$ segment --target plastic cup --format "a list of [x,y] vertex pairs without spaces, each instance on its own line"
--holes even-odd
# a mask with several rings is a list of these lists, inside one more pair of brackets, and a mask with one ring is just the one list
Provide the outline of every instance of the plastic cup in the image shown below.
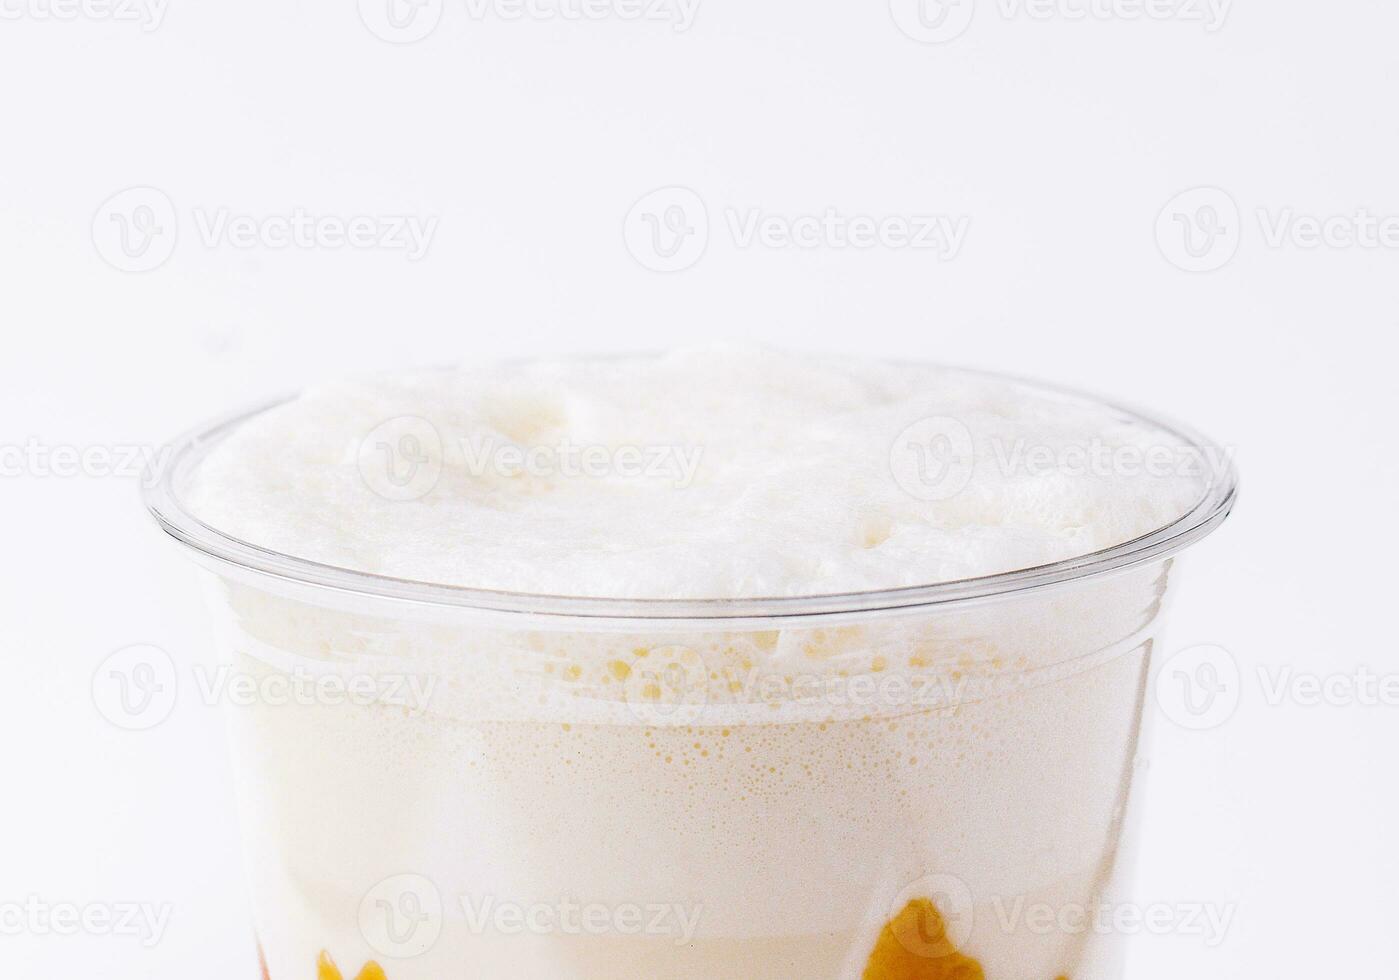
[[[515,980],[722,980],[980,976],[993,980],[1120,977],[1126,933],[1086,927],[1076,912],[1128,904],[1150,679],[1166,606],[1177,586],[1176,554],[1224,521],[1237,491],[1232,467],[1207,467],[1198,504],[1171,525],[1104,551],[1037,568],[923,587],[844,595],[740,600],[632,601],[502,593],[399,580],[312,563],[241,542],[197,520],[180,501],[190,471],[246,414],[185,437],[147,498],[151,512],[200,565],[223,669],[216,689],[229,708],[246,859],[265,974],[274,980],[500,978]],[[1175,425],[1149,423],[1203,452],[1204,443]]]

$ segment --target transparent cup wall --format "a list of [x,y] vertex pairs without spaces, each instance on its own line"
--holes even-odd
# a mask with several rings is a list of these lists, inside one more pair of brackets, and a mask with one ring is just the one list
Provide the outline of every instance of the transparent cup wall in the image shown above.
[[1175,564],[1167,560],[1006,597],[904,610],[705,623],[486,612],[299,584],[215,561],[204,564],[218,647],[236,679],[228,704],[258,939],[271,980],[327,978],[572,980],[939,977],[978,964],[989,980],[1120,977],[1123,937],[1061,928],[1020,912],[1125,900],[1128,892],[1148,675]]

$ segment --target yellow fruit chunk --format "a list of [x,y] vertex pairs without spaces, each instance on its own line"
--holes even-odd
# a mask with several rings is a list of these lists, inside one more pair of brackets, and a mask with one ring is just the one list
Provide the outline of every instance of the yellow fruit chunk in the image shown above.
[[[322,950],[317,962],[317,980],[343,980],[343,976],[328,953]],[[386,976],[382,968],[376,963],[371,961],[359,973],[356,980],[386,980]]]
[[[961,953],[948,936],[945,921],[934,903],[926,899],[917,899],[910,902],[881,929],[861,980],[987,980],[980,962]],[[1069,980],[1061,975],[1055,980]]]
[[960,953],[947,937],[945,923],[935,904],[925,898],[911,901],[881,930],[863,976],[863,980],[985,980],[983,969],[977,961]]

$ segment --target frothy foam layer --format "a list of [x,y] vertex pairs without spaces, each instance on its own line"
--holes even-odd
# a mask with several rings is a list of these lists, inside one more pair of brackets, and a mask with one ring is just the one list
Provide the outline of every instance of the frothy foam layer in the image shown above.
[[1090,553],[1158,529],[1185,513],[1203,494],[1199,462],[1177,437],[1106,408],[1000,379],[946,369],[754,351],[708,350],[611,360],[539,362],[385,376],[320,387],[242,424],[197,466],[183,495],[197,517],[236,538],[302,558],[401,578],[507,591],[627,598],[732,598],[833,593],[914,586],[1024,568]]

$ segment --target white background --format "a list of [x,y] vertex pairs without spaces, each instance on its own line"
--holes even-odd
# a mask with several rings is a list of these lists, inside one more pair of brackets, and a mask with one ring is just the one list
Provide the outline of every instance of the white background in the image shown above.
[[[897,26],[918,24],[912,3],[703,0],[688,31],[663,22],[475,17],[466,0],[445,0],[435,32],[413,44],[382,41],[350,3],[170,3],[157,26],[93,8],[56,19],[52,0],[0,0],[0,445],[153,446],[206,417],[348,371],[542,352],[628,350],[732,339],[803,348],[928,358],[1030,374],[1090,388],[1188,420],[1237,450],[1246,488],[1235,517],[1189,557],[1169,648],[1223,644],[1242,668],[1238,713],[1214,730],[1193,733],[1159,719],[1140,881],[1142,900],[1236,905],[1237,918],[1219,947],[1182,934],[1138,940],[1132,978],[1382,977],[1399,961],[1399,800],[1394,789],[1399,706],[1267,704],[1258,668],[1330,675],[1396,670],[1392,609],[1396,485],[1393,363],[1399,248],[1269,241],[1277,221],[1399,212],[1398,7],[1382,1],[1237,0],[1223,20],[1131,18],[1132,0],[1091,17],[1017,15],[983,0],[965,33],[943,44],[920,44]],[[160,944],[102,936],[0,935],[2,972],[18,978],[255,976],[221,718],[186,691],[166,723],[150,732],[120,732],[93,710],[93,671],[114,650],[139,641],[161,645],[186,669],[210,655],[190,568],[147,522],[132,477],[50,476],[31,469],[0,479],[4,656],[0,902],[171,902],[175,914]],[[925,249],[741,246],[728,214],[820,215],[829,207],[846,216],[964,215],[969,231],[955,259]],[[425,256],[374,248],[241,246],[200,232],[224,208],[229,215],[410,216],[438,222]],[[628,250],[627,215],[645,194],[669,185],[690,188],[708,210],[708,246],[689,269],[658,274]],[[156,187],[171,203],[142,255],[170,257],[151,272],[122,271],[108,198],[131,186]],[[1190,273],[1183,232],[1223,229]]]

